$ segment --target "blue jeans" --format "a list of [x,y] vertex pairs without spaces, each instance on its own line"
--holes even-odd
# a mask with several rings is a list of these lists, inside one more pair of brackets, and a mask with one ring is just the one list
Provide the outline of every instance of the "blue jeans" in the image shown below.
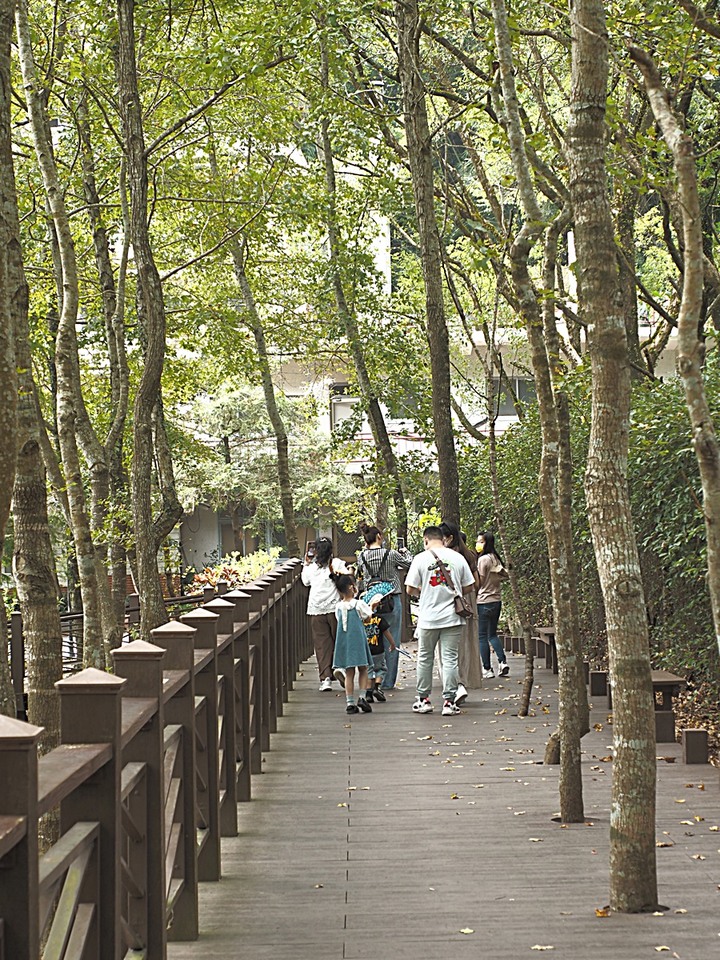
[[382,689],[389,689],[394,687],[397,679],[399,656],[398,648],[401,644],[402,606],[404,597],[400,594],[393,594],[394,607],[391,613],[383,615],[388,624],[389,629],[397,648],[393,651],[390,651],[388,641],[384,638],[385,653],[387,669],[382,685]]
[[478,603],[478,624],[479,648],[483,669],[488,671],[491,667],[490,652],[490,645],[495,650],[499,663],[506,663],[506,655],[502,644],[497,635],[497,630],[501,609],[501,601],[485,603]]

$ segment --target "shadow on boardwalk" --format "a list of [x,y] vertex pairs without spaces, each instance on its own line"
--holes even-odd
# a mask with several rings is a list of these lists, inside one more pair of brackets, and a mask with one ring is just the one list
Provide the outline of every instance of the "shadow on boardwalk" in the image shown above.
[[369,715],[346,717],[341,693],[319,694],[314,663],[306,663],[263,765],[264,775],[253,780],[254,801],[240,807],[240,837],[223,840],[223,881],[201,885],[201,936],[198,944],[169,944],[169,960],[328,960],[425,958],[429,960],[517,960],[537,956],[541,947],[557,960],[636,960],[665,955],[686,960],[712,960],[720,955],[720,792],[717,768],[681,764],[679,745],[659,744],[658,753],[677,762],[658,761],[658,843],[657,853],[661,903],[669,905],[663,916],[595,916],[607,902],[611,732],[604,700],[594,699],[591,722],[599,728],[585,738],[583,767],[587,824],[563,827],[552,819],[557,811],[557,769],[542,766],[545,739],[556,723],[557,677],[538,669],[533,718],[514,717],[523,660],[510,658],[514,676],[472,692],[459,717],[441,717],[437,682],[434,715],[412,714],[414,670],[406,666],[403,686]]

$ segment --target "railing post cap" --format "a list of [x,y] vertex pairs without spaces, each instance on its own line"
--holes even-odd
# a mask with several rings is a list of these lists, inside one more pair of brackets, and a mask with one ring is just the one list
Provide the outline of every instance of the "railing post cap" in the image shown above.
[[166,655],[165,649],[152,643],[138,639],[122,646],[111,651],[111,655],[114,661],[126,659],[136,659],[159,660]]
[[159,637],[161,640],[164,635],[173,636],[195,634],[196,630],[179,620],[177,621],[170,621],[150,631],[153,638]]
[[22,745],[30,745],[36,743],[44,731],[44,727],[39,727],[16,718],[0,715],[0,750],[14,749]]
[[249,594],[245,593],[240,589],[236,588],[223,595],[222,599],[227,600],[230,598],[233,600],[238,599],[249,599]]
[[126,682],[126,680],[110,673],[93,668],[87,668],[78,673],[56,682],[55,686],[60,694],[82,694],[115,693],[119,691]]
[[[187,612],[181,615],[180,622],[184,625],[195,622],[201,623],[203,621],[211,624],[216,622],[220,619],[219,614],[215,613],[203,606]],[[194,627],[190,629],[196,629]]]
[[221,597],[218,597],[203,605],[202,611],[211,612],[216,609],[222,611],[234,607],[233,603]]

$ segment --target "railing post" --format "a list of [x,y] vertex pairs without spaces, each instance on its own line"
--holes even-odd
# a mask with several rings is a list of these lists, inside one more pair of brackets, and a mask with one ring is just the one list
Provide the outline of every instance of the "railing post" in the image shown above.
[[[203,624],[212,620],[212,629],[217,649],[217,667],[222,687],[222,710],[220,716],[219,747],[219,788],[221,793],[220,814],[220,836],[237,836],[237,822],[236,741],[236,724],[234,686],[234,658],[232,641],[219,642],[220,636],[227,638],[234,632],[235,604],[222,598],[217,598],[201,608],[183,615],[183,621],[202,632]],[[212,643],[212,638],[208,634],[208,644]]]
[[25,675],[25,654],[22,624],[22,614],[18,611],[12,611],[10,621],[10,646],[11,676],[16,705],[16,717],[23,720],[27,719],[24,685]]
[[61,805],[61,830],[63,834],[78,821],[97,821],[100,825],[99,852],[100,873],[99,882],[100,893],[99,936],[104,958],[118,960],[125,952],[121,947],[120,899],[121,895],[121,775],[122,767],[121,744],[121,692],[126,680],[93,668],[88,668],[55,684],[60,696],[61,744],[108,743],[113,753],[109,760],[94,776],[77,787]]
[[25,819],[25,835],[2,864],[0,891],[0,919],[4,920],[5,949],[7,960],[37,960],[40,950],[39,939],[38,862],[38,778],[37,745],[43,729],[13,718],[0,716],[0,815]]
[[236,733],[235,731],[237,800],[242,802],[251,800],[251,792],[250,719],[249,645],[249,629],[243,629],[250,621],[250,595],[240,590],[232,590],[225,595],[224,599],[234,603],[235,611],[233,616],[234,626],[241,626],[235,635],[233,646],[234,670],[234,693]]
[[163,663],[172,680],[172,671],[181,671],[187,674],[187,680],[165,705],[165,723],[181,725],[183,731],[182,754],[182,809],[183,831],[181,840],[183,851],[183,886],[168,922],[168,940],[197,940],[199,933],[197,844],[196,829],[197,817],[196,794],[195,689],[194,657],[196,629],[177,621],[171,621],[151,631],[152,640],[167,651]]
[[262,752],[269,751],[268,698],[268,687],[269,679],[267,667],[267,658],[268,646],[266,638],[266,628],[263,607],[267,596],[261,586],[254,583],[244,585],[244,592],[250,595],[250,608],[252,614],[260,614],[250,629],[250,646],[256,649],[250,651],[250,659],[253,671],[250,679],[253,707],[251,725],[251,773],[256,774],[261,772],[262,760]]
[[218,711],[217,616],[206,610],[197,610],[181,615],[181,622],[196,629],[195,642],[196,655],[205,655],[205,664],[195,675],[196,697],[204,698],[206,722],[200,732],[200,740],[206,755],[207,774],[203,797],[198,796],[198,801],[207,823],[207,835],[198,855],[198,876],[201,881],[219,880],[221,875],[220,835],[219,810],[220,805]]
[[166,857],[164,755],[163,678],[163,658],[166,652],[160,647],[142,640],[137,640],[111,651],[116,674],[127,681],[122,693],[124,698],[150,698],[156,701],[157,707],[151,718],[124,748],[123,762],[140,762],[145,764],[147,792],[146,844],[147,850],[147,887],[145,896],[147,915],[147,960],[164,960],[166,953],[166,930],[167,922],[166,899],[167,886],[165,873]]

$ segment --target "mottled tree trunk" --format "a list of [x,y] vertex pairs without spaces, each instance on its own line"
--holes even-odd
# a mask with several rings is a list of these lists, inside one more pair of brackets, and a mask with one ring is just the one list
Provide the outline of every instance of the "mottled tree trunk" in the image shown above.
[[[398,535],[407,539],[407,509],[396,457],[376,391],[372,383],[355,318],[349,307],[342,278],[341,259],[341,242],[337,216],[337,191],[334,155],[330,133],[330,120],[324,115],[321,121],[321,143],[324,163],[329,257],[336,308],[344,327],[355,369],[359,390],[364,404],[377,453],[392,488],[392,497],[395,509],[395,518]],[[325,89],[329,87],[329,68],[327,50],[322,48],[322,81]],[[381,523],[380,530],[387,524]]]
[[277,404],[264,331],[253,292],[248,279],[246,269],[247,246],[234,239],[231,246],[236,278],[241,291],[257,350],[257,361],[260,372],[266,407],[276,441],[278,479],[284,527],[289,557],[300,557],[289,463],[287,433],[283,419]]
[[[510,270],[520,313],[525,323],[529,341],[541,427],[542,447],[539,481],[540,500],[548,547],[555,633],[559,668],[560,704],[559,727],[560,757],[559,795],[562,822],[581,822],[584,818],[581,766],[581,737],[589,730],[587,697],[582,666],[571,523],[569,441],[569,421],[566,398],[556,382],[560,367],[559,347],[552,296],[547,296],[545,311],[541,310],[529,270],[530,253],[544,229],[542,212],[537,201],[526,151],[515,85],[511,42],[504,0],[492,0],[493,16],[508,136],[515,175],[518,180],[525,221],[510,250]],[[554,291],[554,269],[557,238],[567,218],[561,213],[548,228],[545,281]]]
[[631,53],[643,72],[651,107],[673,157],[678,180],[679,207],[682,211],[684,268],[682,300],[678,320],[678,342],[677,369],[683,383],[702,486],[707,547],[708,585],[717,644],[720,651],[720,449],[712,415],[706,394],[702,371],[703,346],[700,337],[704,269],[703,264],[703,234],[693,141],[677,120],[670,105],[671,99],[651,58],[641,50],[633,49]]
[[[6,0],[0,2],[0,312],[0,458],[0,544],[4,541],[6,526],[10,510],[13,482],[16,468],[18,379],[15,347],[18,323],[17,308],[27,310],[27,292],[23,281],[21,292],[17,287],[16,266],[21,265],[16,194],[12,159],[10,51],[14,5]],[[4,631],[0,637],[0,713],[15,716],[15,699],[9,669],[6,638],[7,626],[3,624]],[[0,591],[0,604],[4,600]]]
[[154,458],[153,417],[164,432],[163,416],[157,417],[158,404],[161,400],[161,377],[164,365],[166,324],[162,286],[151,246],[148,222],[148,174],[140,95],[138,90],[133,0],[119,0],[116,7],[118,21],[117,80],[131,207],[131,233],[138,280],[138,291],[145,342],[145,360],[135,399],[133,414],[133,451],[131,482],[138,587],[141,599],[141,636],[148,640],[152,629],[167,620],[158,571],[157,552],[171,515],[177,520],[181,514],[180,504],[172,501],[172,492],[168,486],[168,499],[163,510],[162,531],[153,520],[152,482]]
[[79,287],[74,243],[48,132],[49,127],[39,86],[31,41],[26,0],[19,0],[16,9],[16,21],[19,57],[34,146],[55,231],[62,284],[59,294],[61,302],[55,346],[55,368],[57,375],[57,416],[58,436],[69,508],[69,517],[78,565],[83,602],[84,624],[84,655],[86,665],[104,669],[105,661],[95,553],[86,501],[76,429],[87,420],[80,384],[80,370],[76,334],[76,324],[79,301]]
[[451,412],[451,380],[448,332],[444,304],[440,234],[435,214],[432,145],[422,76],[419,43],[421,32],[417,0],[396,0],[394,5],[398,40],[397,55],[402,92],[407,150],[414,197],[426,301],[426,322],[432,383],[432,406],[440,485],[441,512],[444,519],[460,525],[459,480]]
[[647,621],[638,553],[634,534],[627,481],[627,462],[630,398],[630,375],[626,329],[621,311],[617,259],[605,164],[608,41],[602,0],[576,0],[571,7],[572,45],[571,105],[567,144],[576,239],[579,311],[589,331],[592,372],[592,425],[585,482],[589,520],[605,607],[614,710],[613,734],[614,756],[610,832],[610,906],[616,911],[635,912],[655,909],[657,902],[655,835],[655,793],[656,771],[654,721]]

